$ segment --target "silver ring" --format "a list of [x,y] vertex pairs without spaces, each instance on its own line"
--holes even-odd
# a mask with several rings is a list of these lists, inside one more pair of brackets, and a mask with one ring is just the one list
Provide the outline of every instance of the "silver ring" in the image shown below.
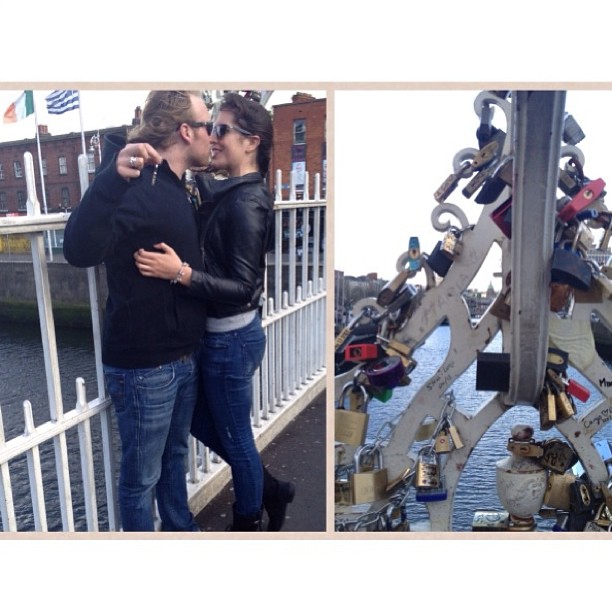
[[137,157],[135,156],[131,156],[129,160],[130,167],[132,168],[136,168],[136,163]]

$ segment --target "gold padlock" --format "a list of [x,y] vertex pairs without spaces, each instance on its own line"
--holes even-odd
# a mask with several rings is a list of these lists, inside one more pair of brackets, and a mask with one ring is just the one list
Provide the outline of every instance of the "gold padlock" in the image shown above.
[[440,470],[437,457],[433,449],[433,445],[428,445],[420,450],[417,458],[415,476],[415,487],[418,489],[432,489],[440,487]]
[[548,507],[566,511],[570,511],[570,501],[571,497],[570,492],[572,486],[576,479],[575,475],[570,473],[562,474],[551,473],[548,478],[543,504]]
[[434,441],[434,449],[435,453],[443,454],[448,453],[452,451],[451,439],[449,433],[444,426],[437,435]]
[[[383,462],[381,450],[372,444],[366,444],[357,449],[354,456],[354,464],[355,472],[350,476],[352,504],[358,504],[372,502],[384,498],[386,491],[386,486],[388,481],[387,470],[382,464]],[[374,468],[368,471],[362,471],[364,457],[367,455],[373,456],[374,462]]]
[[[334,435],[335,441],[354,446],[358,446],[364,443],[367,432],[369,417],[367,410],[367,406],[369,399],[367,392],[363,386],[350,382],[343,388],[338,401],[338,405],[335,411],[335,424]],[[361,403],[362,410],[348,410],[344,408],[347,394],[351,393],[351,398],[355,396],[355,388],[359,391],[363,399]]]
[[448,431],[452,441],[453,445],[456,449],[460,449],[464,447],[464,443],[460,436],[459,432],[456,426],[451,423],[448,427]]

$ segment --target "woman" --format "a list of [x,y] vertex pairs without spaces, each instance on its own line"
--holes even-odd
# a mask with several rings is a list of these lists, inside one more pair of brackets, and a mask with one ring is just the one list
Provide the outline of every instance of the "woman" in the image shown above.
[[263,468],[251,429],[252,379],[264,356],[265,338],[259,310],[264,286],[266,253],[274,247],[273,200],[264,183],[269,164],[272,141],[272,122],[266,109],[258,103],[230,92],[222,101],[210,136],[211,170],[225,173],[230,177],[223,180],[196,178],[202,202],[201,213],[200,241],[205,271],[194,270],[167,244],[156,245],[161,252],[138,251],[134,256],[141,274],[174,281],[188,288],[189,293],[202,298],[207,306],[206,333],[202,341],[200,361],[203,403],[191,431],[231,466],[235,495],[232,531],[252,531],[261,529],[262,503],[269,515],[268,531],[279,531],[284,521],[286,507],[293,499],[296,490],[292,482],[278,482]]

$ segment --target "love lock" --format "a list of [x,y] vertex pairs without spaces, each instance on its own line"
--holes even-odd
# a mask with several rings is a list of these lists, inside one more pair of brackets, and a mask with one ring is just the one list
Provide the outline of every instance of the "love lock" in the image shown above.
[[592,273],[590,265],[577,252],[566,249],[561,246],[554,247],[551,269],[551,282],[569,285],[582,291],[588,291],[591,285]]
[[[354,455],[354,472],[351,476],[351,486],[352,500],[353,504],[358,504],[376,501],[384,498],[388,480],[387,469],[383,467],[383,459],[381,451],[373,444],[366,444],[357,449]],[[373,469],[364,472],[364,459],[366,455],[373,456]]]
[[463,246],[460,238],[461,232],[456,228],[450,228],[445,234],[442,240],[437,243],[432,252],[426,259],[429,266],[435,273],[442,277],[446,275],[455,258],[460,254]]
[[442,241],[438,241],[431,253],[425,259],[429,267],[438,275],[443,278],[445,277],[453,262],[453,260],[446,255],[442,250]]
[[[364,443],[367,431],[369,418],[367,411],[367,407],[369,400],[367,392],[363,386],[350,382],[344,386],[340,395],[337,406],[335,410],[335,428],[334,432],[335,441],[350,445],[357,446]],[[351,392],[351,400],[356,391],[359,394],[362,402],[358,405],[352,402],[354,407],[353,409],[345,409],[344,405],[347,398]]]
[[376,361],[365,368],[365,373],[370,384],[375,387],[391,389],[399,385],[406,372],[403,362],[400,356],[396,355],[390,355]]

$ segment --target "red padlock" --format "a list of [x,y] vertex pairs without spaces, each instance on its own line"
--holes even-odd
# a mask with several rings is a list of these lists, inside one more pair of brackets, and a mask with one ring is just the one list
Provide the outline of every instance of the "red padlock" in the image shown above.
[[566,392],[583,402],[585,402],[590,398],[590,393],[587,388],[586,388],[574,380],[573,379],[569,379],[566,386]]
[[599,198],[605,187],[605,182],[601,179],[595,179],[586,185],[559,211],[558,216],[560,220],[564,223],[573,218],[580,211],[590,205]]
[[365,361],[377,358],[379,354],[378,349],[378,345],[369,343],[371,344],[354,344],[348,345],[345,349],[345,360],[355,362]]

